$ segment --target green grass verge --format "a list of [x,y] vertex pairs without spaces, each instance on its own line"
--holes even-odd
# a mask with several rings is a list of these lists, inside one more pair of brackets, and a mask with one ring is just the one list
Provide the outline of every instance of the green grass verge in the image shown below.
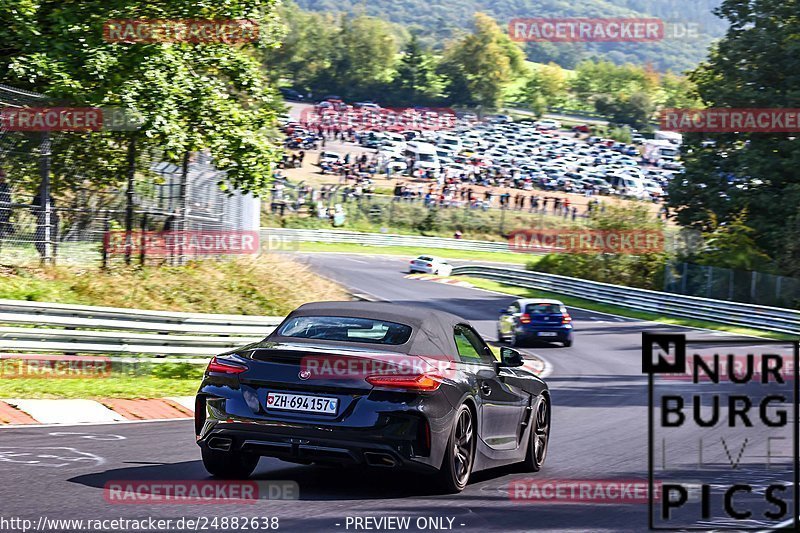
[[553,298],[561,300],[568,306],[575,307],[637,319],[663,323],[673,325],[723,331],[740,335],[748,335],[778,340],[794,339],[790,335],[768,331],[728,325],[707,321],[670,316],[654,313],[634,310],[614,305],[599,303],[589,300],[546,291],[536,290],[513,286],[485,279],[463,276],[457,278],[467,281],[476,287],[521,297],[546,298]]
[[388,246],[384,247],[363,245],[350,243],[299,243],[299,251],[310,252],[331,252],[394,255],[405,256],[411,258],[424,253],[450,259],[472,260],[519,264],[526,264],[537,260],[540,256],[507,252],[495,252],[445,249],[441,248],[426,248],[415,246]]
[[318,276],[306,267],[276,255],[227,261],[200,260],[192,261],[183,266],[165,266],[127,267],[116,264],[104,271],[97,268],[62,266],[45,268],[31,267],[0,267],[0,298],[35,301],[174,311],[280,316],[311,300],[346,300],[349,296],[340,286]]
[[200,379],[186,379],[162,378],[151,376],[112,376],[106,378],[90,379],[76,379],[72,378],[58,379],[25,378],[0,380],[0,398],[53,399],[92,398],[156,398],[172,396],[190,396],[196,393],[200,384]]

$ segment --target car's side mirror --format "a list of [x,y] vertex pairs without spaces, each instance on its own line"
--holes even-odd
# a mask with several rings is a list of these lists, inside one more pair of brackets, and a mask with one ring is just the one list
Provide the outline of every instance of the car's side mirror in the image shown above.
[[498,364],[499,367],[518,367],[523,365],[524,363],[522,356],[518,351],[508,347],[502,347],[500,351],[501,360]]

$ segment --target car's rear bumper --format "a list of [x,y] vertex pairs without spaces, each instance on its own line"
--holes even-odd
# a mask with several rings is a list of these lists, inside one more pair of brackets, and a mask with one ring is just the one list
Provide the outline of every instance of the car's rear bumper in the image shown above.
[[301,463],[319,462],[346,465],[359,465],[408,468],[423,471],[437,470],[441,465],[454,414],[452,407],[444,396],[438,394],[419,396],[408,402],[402,402],[392,393],[374,398],[362,398],[346,418],[323,420],[319,418],[305,420],[300,414],[284,413],[272,415],[263,413],[263,408],[257,414],[243,400],[241,394],[229,389],[208,387],[201,390],[196,403],[195,426],[198,446],[219,450],[251,453]]
[[377,436],[336,434],[323,437],[304,436],[304,433],[285,428],[279,432],[266,432],[255,429],[248,424],[223,422],[216,425],[198,444],[207,448],[255,454],[300,463],[314,463],[335,464],[345,466],[366,466],[407,469],[423,472],[432,472],[438,469],[441,463],[433,464],[431,456],[417,456],[416,443],[412,440],[377,438]]
[[516,333],[517,337],[532,341],[536,341],[549,342],[549,341],[562,342],[570,340],[572,336],[573,328],[558,328],[536,327],[524,327],[517,330]]

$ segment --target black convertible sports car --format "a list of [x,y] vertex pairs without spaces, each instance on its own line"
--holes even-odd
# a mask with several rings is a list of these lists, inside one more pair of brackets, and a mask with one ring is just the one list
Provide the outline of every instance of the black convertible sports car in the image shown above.
[[549,435],[551,415],[550,394],[546,383],[524,368],[520,353],[503,347],[500,361],[467,321],[452,314],[420,307],[383,303],[353,302],[324,302],[303,305],[289,315],[265,340],[217,356],[210,362],[196,400],[195,429],[205,468],[214,476],[237,479],[251,475],[261,455],[303,464],[320,463],[413,469],[434,474],[445,491],[458,492],[467,485],[471,472],[518,462],[528,471],[538,471],[545,460]]

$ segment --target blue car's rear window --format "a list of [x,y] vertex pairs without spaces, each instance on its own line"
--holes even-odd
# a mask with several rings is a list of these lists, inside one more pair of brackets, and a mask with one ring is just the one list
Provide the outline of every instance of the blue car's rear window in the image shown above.
[[544,314],[552,314],[563,313],[564,311],[560,305],[556,304],[542,303],[536,304],[530,304],[526,306],[526,313],[531,315]]
[[378,344],[393,345],[400,345],[408,341],[413,329],[407,325],[375,319],[331,316],[299,316],[289,320],[278,330],[278,335],[288,337]]

